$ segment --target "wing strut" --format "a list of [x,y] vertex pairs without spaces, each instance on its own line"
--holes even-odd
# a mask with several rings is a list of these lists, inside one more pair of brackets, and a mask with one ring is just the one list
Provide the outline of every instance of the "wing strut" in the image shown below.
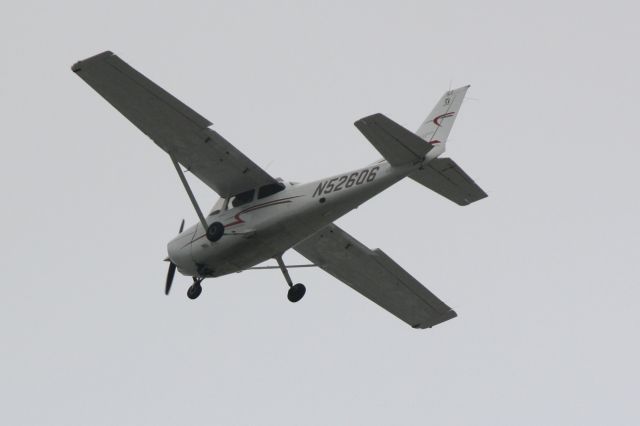
[[[320,265],[312,264],[298,264],[296,265],[288,265],[284,266],[288,269],[295,268],[317,267]],[[281,269],[281,267],[279,266],[255,266],[257,267],[251,267],[246,269],[249,270],[258,270],[277,269]]]
[[193,194],[181,168],[180,165],[171,153],[168,153],[174,165],[182,183],[198,216],[201,223],[206,233],[208,227],[203,214]]

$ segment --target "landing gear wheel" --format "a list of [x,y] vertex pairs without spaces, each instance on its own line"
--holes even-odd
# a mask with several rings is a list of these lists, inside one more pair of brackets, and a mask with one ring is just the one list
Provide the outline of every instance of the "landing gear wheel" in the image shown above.
[[194,284],[190,286],[187,292],[187,294],[188,298],[193,300],[199,297],[202,291],[202,288],[200,282],[194,282]]
[[293,303],[297,302],[302,299],[306,292],[306,289],[304,285],[300,283],[293,285],[288,291],[288,292],[287,296],[289,301]]
[[207,228],[206,235],[207,239],[212,242],[218,241],[223,235],[224,233],[224,226],[222,223],[218,222],[214,222]]

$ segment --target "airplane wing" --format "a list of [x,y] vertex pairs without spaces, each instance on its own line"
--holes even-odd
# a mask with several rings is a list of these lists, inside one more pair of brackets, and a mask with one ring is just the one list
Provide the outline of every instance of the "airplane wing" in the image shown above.
[[107,51],[72,65],[72,70],[161,148],[168,153],[222,197],[226,197],[256,187],[276,182],[276,180],[250,160],[215,131],[209,128],[212,123],[194,111],[130,66],[113,53]]
[[379,249],[371,250],[334,224],[330,224],[294,247],[295,250],[327,272],[410,325],[415,328],[428,328],[458,316],[453,310],[423,286],[419,282]]

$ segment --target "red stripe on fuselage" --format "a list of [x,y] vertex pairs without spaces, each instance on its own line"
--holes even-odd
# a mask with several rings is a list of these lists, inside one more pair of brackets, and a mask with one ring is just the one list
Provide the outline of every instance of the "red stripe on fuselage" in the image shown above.
[[[225,228],[243,223],[246,223],[239,216],[244,213],[272,206],[281,204],[290,203],[292,199],[302,197],[301,196],[296,196],[284,198],[252,206],[238,213],[234,217],[235,221],[224,225]],[[199,237],[193,240],[186,244],[183,248],[205,237],[207,235],[204,234]]]
[[243,223],[246,223],[240,217],[240,215],[253,211],[272,206],[281,204],[290,203],[292,199],[300,196],[295,196],[291,197],[275,200],[265,203],[252,206],[238,213],[234,217],[235,221],[225,225],[224,224],[225,228]]

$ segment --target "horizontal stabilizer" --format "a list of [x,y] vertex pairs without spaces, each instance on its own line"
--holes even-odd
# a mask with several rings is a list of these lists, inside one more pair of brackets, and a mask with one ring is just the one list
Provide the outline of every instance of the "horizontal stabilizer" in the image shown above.
[[354,124],[360,131],[383,156],[392,166],[398,166],[410,163],[422,161],[425,155],[433,146],[412,132],[401,126],[382,114],[378,113],[358,120]]
[[465,206],[488,196],[455,162],[449,158],[438,158],[431,161],[422,169],[412,173],[409,177],[457,204]]

